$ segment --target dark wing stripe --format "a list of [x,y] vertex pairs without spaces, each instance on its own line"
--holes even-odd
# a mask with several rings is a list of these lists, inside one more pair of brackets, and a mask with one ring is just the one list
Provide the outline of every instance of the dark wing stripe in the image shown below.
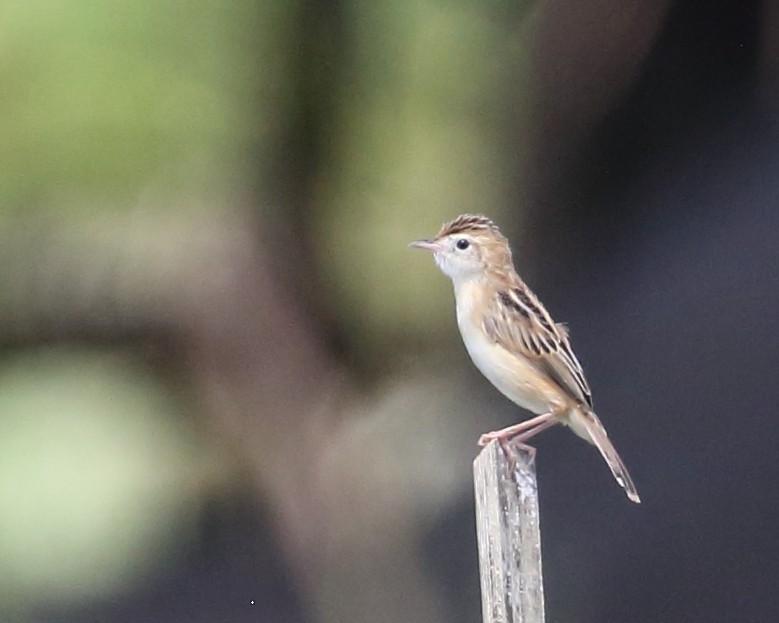
[[557,332],[553,325],[554,324],[545,309],[544,309],[537,303],[532,300],[528,293],[518,288],[513,288],[510,293],[527,308],[531,311],[532,315],[542,327],[544,329],[555,336]]
[[522,315],[531,321],[538,330],[536,331],[529,331],[534,342],[538,343],[539,352],[550,354],[557,351],[560,338],[556,330],[552,328],[553,324],[547,313],[524,292],[518,288],[514,288],[509,291],[508,299],[510,299],[514,308],[521,311]]
[[[520,326],[520,339],[527,349],[539,356],[553,352],[556,348],[556,341],[540,331],[534,331],[525,326]],[[508,308],[517,312],[532,324],[538,315],[533,312],[532,302],[523,296],[520,296],[521,292],[515,288],[507,292],[503,291],[498,294],[503,304]],[[512,325],[511,319],[506,319],[508,326]]]
[[566,339],[561,344],[560,354],[563,358],[568,369],[574,377],[582,392],[589,407],[593,407],[591,391],[585,378],[580,364],[578,360],[572,351]]
[[513,308],[525,317],[530,320],[531,316],[527,309],[523,307],[515,301],[509,293],[510,292],[502,291],[498,293],[498,295],[501,301],[506,307]]
[[566,328],[555,324],[548,313],[532,294],[520,288],[497,292],[497,317],[484,325],[486,331],[496,342],[512,345],[530,357],[535,359],[557,383],[592,408],[591,393],[580,364],[570,346]]

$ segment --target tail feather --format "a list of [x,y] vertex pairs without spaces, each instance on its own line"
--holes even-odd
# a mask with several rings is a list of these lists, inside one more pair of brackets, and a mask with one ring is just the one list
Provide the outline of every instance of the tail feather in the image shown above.
[[[627,469],[614,446],[610,440],[604,427],[597,416],[591,411],[579,410],[576,414],[572,414],[572,420],[571,425],[577,434],[586,438],[596,446],[610,469],[616,481],[625,491],[629,499],[636,503],[640,503],[639,495]],[[579,426],[583,427],[585,431],[576,431]],[[581,434],[586,431],[586,436]]]

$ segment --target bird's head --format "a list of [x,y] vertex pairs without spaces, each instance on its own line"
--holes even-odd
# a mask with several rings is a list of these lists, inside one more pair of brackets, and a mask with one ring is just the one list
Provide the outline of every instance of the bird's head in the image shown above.
[[414,241],[409,246],[431,251],[439,268],[456,283],[482,277],[490,271],[510,269],[512,265],[511,254],[508,242],[493,222],[485,216],[476,214],[464,214],[443,225],[437,235],[433,238]]

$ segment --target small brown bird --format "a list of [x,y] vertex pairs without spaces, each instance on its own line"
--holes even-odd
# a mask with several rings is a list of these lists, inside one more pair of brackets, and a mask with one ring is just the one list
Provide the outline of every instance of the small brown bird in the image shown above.
[[442,227],[434,238],[411,242],[410,246],[431,251],[438,266],[453,282],[456,302],[457,322],[466,348],[474,364],[495,387],[516,404],[538,415],[532,418],[501,430],[486,433],[478,440],[481,446],[495,439],[503,442],[511,437],[523,442],[556,423],[567,425],[579,436],[596,446],[630,500],[639,504],[640,499],[629,473],[593,410],[591,392],[580,364],[573,352],[565,326],[554,322],[539,300],[515,271],[508,241],[489,218],[477,214],[463,214]]

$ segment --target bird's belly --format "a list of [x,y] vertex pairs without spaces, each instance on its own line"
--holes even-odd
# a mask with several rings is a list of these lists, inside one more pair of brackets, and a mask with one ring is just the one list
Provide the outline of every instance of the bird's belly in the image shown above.
[[548,412],[556,397],[547,388],[548,382],[538,370],[527,360],[515,356],[497,344],[493,343],[480,331],[461,331],[465,346],[475,366],[499,391],[519,406],[535,413]]

